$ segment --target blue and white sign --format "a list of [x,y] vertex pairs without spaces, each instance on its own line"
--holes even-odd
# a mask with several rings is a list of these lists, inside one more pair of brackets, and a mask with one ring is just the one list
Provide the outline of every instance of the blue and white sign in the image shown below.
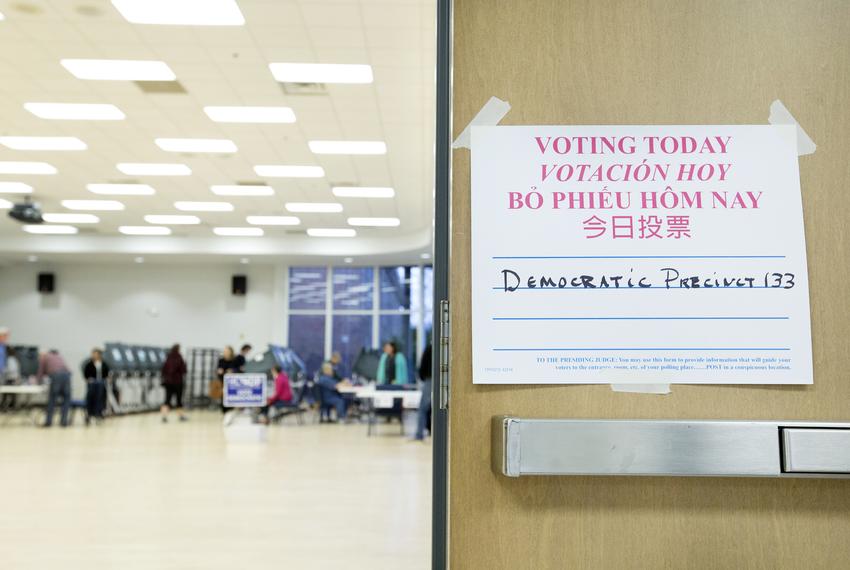
[[226,374],[224,377],[224,399],[223,403],[225,407],[261,407],[266,405],[267,399],[267,375],[263,373],[246,373],[244,374]]

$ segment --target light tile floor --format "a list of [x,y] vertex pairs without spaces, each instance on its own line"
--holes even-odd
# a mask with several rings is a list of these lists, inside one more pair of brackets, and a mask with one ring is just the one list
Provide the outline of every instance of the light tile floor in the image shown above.
[[364,425],[295,425],[292,418],[270,428],[268,444],[225,444],[220,414],[196,411],[188,423],[161,424],[155,414],[110,419],[102,426],[41,429],[23,425],[0,425],[0,568],[15,570],[40,569],[118,569],[122,570],[211,569],[424,569],[429,567],[431,446],[400,438],[396,426],[381,426],[381,435],[367,439]]

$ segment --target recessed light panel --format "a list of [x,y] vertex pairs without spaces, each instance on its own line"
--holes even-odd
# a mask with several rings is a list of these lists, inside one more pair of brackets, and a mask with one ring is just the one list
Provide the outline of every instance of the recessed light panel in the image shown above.
[[49,223],[72,224],[94,224],[99,222],[100,218],[92,214],[80,214],[58,213],[44,213],[42,217],[44,221]]
[[187,165],[176,163],[120,163],[115,166],[119,171],[127,175],[136,176],[182,176],[191,175],[192,171]]
[[61,120],[91,120],[112,121],[126,119],[124,114],[117,106],[110,104],[91,104],[26,102],[23,107],[29,112],[42,119]]
[[355,198],[393,198],[395,195],[394,189],[387,187],[333,187],[332,190],[334,195],[338,197]]
[[290,165],[258,165],[253,167],[255,172],[258,176],[268,177],[297,178],[319,178],[324,177],[325,173],[322,167],[316,166]]
[[23,230],[28,233],[35,234],[58,235],[69,235],[78,233],[78,228],[67,225],[50,225],[41,224],[37,225],[27,225],[23,226]]
[[176,75],[165,62],[149,60],[75,59],[62,59],[59,63],[78,79],[93,80],[140,81],[176,81]]
[[63,207],[71,210],[82,211],[88,210],[93,211],[118,211],[126,209],[122,202],[111,200],[63,200],[61,203]]
[[157,138],[154,143],[163,150],[171,152],[198,153],[234,153],[238,150],[234,142],[228,139],[181,138]]
[[246,220],[250,225],[267,226],[292,226],[300,224],[300,218],[293,216],[247,216]]
[[231,123],[279,124],[282,123],[293,123],[297,120],[292,109],[288,107],[240,106],[206,106],[204,111],[210,119],[216,122]]
[[234,210],[233,204],[226,202],[215,202],[193,201],[179,201],[174,203],[175,208],[182,211],[197,212],[229,212]]
[[0,174],[20,174],[43,175],[52,175],[57,173],[57,169],[49,163],[43,162],[2,161],[0,164]]
[[149,185],[143,184],[123,184],[99,183],[97,184],[87,184],[87,188],[89,192],[100,195],[127,196],[155,195],[155,189]]
[[337,228],[309,228],[306,233],[312,237],[325,237],[348,238],[355,237],[357,232],[353,229]]
[[200,224],[201,221],[199,217],[191,215],[145,215],[144,219],[146,223],[158,225],[195,225]]
[[29,185],[21,182],[0,182],[0,193],[5,194],[30,194],[33,192],[33,188]]
[[274,196],[274,189],[268,186],[260,185],[214,185],[210,187],[212,193],[219,196],[238,196],[247,197]]
[[302,202],[291,202],[285,204],[286,209],[291,212],[298,213],[336,213],[344,211],[342,205],[338,203],[324,203]]
[[395,227],[400,225],[400,221],[398,218],[388,217],[352,217],[347,220],[349,225],[355,226],[388,227]]
[[374,82],[371,65],[355,64],[326,64],[304,63],[270,63],[269,67],[275,79],[280,82],[303,83],[332,83],[355,84],[366,84]]
[[125,235],[148,236],[162,236],[171,234],[171,229],[167,227],[155,226],[119,226],[119,232]]
[[244,26],[245,20],[235,0],[112,0],[112,4],[127,21],[134,24],[201,26]]
[[230,237],[260,237],[264,235],[264,231],[260,228],[254,227],[215,227],[213,230],[216,235]]
[[386,145],[383,141],[309,141],[308,144],[311,151],[316,154],[321,154],[338,155],[342,154],[359,155],[381,155],[386,154],[387,150]]
[[15,150],[38,150],[61,151],[75,151],[88,149],[86,143],[76,137],[66,137],[62,136],[50,137],[26,136],[0,136],[0,144],[8,148]]

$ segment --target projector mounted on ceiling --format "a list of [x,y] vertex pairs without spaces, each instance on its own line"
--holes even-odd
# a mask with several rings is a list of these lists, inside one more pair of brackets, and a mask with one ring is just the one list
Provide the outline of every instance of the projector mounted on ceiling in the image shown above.
[[25,224],[38,224],[43,223],[42,212],[39,204],[31,202],[28,198],[25,202],[13,205],[8,214],[10,218]]

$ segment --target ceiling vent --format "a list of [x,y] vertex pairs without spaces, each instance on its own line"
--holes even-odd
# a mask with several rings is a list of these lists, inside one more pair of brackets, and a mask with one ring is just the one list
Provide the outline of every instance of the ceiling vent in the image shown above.
[[179,81],[134,81],[141,91],[147,94],[187,94],[186,90]]
[[327,86],[323,83],[301,83],[283,82],[281,84],[281,88],[286,95],[328,95]]

